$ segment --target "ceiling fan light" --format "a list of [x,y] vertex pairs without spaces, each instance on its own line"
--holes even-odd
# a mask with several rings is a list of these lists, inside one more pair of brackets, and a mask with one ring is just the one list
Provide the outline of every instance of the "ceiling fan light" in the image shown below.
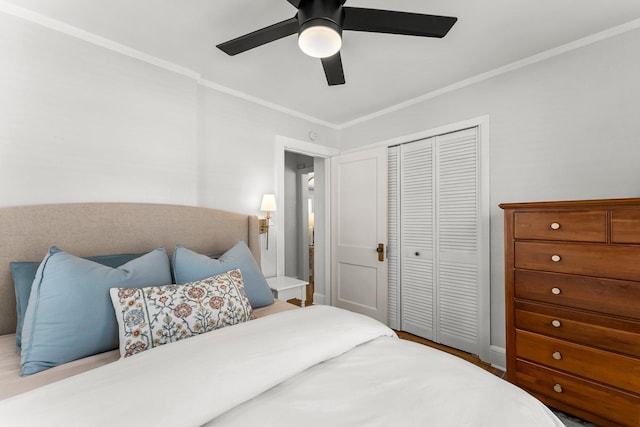
[[335,29],[322,25],[316,25],[305,28],[299,35],[298,43],[301,50],[306,54],[312,57],[319,58],[324,58],[332,56],[340,51],[342,44],[342,40],[340,34]]

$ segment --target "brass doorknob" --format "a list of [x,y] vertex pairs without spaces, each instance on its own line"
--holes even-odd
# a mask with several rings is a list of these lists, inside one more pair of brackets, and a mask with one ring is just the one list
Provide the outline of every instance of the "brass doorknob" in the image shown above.
[[376,251],[378,255],[378,261],[383,262],[384,260],[384,245],[383,243],[379,243],[377,247]]

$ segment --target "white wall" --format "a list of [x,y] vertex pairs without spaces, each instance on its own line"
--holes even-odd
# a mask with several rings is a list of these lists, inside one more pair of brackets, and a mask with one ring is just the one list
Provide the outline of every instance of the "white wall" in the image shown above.
[[[48,203],[110,201],[154,202],[205,206],[263,216],[258,210],[262,194],[276,192],[275,151],[277,134],[306,141],[311,130],[322,137],[316,143],[334,147],[338,145],[337,131],[223,93],[200,84],[194,79],[0,12],[0,206]],[[266,275],[275,274],[277,226],[274,228],[268,253],[263,250],[263,267]]]
[[[338,135],[337,131],[316,125],[308,122],[205,87],[199,87],[199,129],[198,160],[199,166],[198,189],[198,205],[264,216],[258,209],[263,193],[277,193],[276,172],[276,135],[283,135],[300,140],[306,139],[311,129],[323,136],[317,143],[334,147],[338,145]],[[263,235],[262,265],[264,273],[267,277],[276,275],[276,262],[277,218],[279,212],[272,212],[271,226],[269,233],[269,251],[265,250],[265,235]]]
[[504,202],[629,197],[640,197],[640,77],[640,29],[629,32],[476,84],[344,129],[341,135],[343,151],[485,115],[490,115],[491,184],[491,267],[492,345],[504,348],[504,314],[503,215],[497,204]]
[[29,204],[90,201],[127,201],[196,204],[196,171],[193,167],[196,147],[194,120],[196,84],[187,78],[129,58],[4,14],[0,14],[0,204],[5,206]]

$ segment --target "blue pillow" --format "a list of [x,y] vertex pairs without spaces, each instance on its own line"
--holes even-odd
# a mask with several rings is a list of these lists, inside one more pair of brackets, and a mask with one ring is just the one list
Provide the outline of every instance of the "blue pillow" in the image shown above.
[[177,284],[181,284],[200,280],[235,269],[240,269],[243,279],[246,293],[253,309],[273,304],[274,300],[270,289],[250,250],[244,242],[240,241],[217,259],[212,259],[205,255],[201,255],[177,244],[174,252],[173,265],[174,276]]
[[[13,279],[16,298],[17,321],[16,334],[16,345],[19,353],[21,350],[21,338],[24,318],[33,282],[35,278],[40,262],[11,262],[10,264],[12,277]],[[117,254],[115,255],[106,255],[102,256],[86,257],[86,259],[114,268],[134,259],[143,254]]]
[[138,288],[163,285],[171,283],[170,261],[162,247],[115,268],[108,267],[64,252],[52,246],[38,269],[32,288],[25,316],[22,334],[22,375],[28,375],[74,360],[118,348],[118,327],[109,294],[110,287],[121,287]]

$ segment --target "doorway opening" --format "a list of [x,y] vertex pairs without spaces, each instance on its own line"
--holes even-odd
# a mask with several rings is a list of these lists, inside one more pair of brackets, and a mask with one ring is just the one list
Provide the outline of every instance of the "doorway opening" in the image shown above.
[[315,185],[314,158],[303,154],[285,151],[284,191],[285,205],[284,213],[285,253],[285,276],[292,277],[309,282],[306,292],[306,301],[308,305],[313,304],[314,285],[314,232],[315,218],[314,207]]

